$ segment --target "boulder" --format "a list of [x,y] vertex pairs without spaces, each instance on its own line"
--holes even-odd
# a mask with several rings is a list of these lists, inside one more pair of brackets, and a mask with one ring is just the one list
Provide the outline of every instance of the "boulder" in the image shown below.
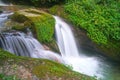
[[24,9],[22,10],[16,11],[10,18],[11,20],[7,22],[7,25],[11,25],[12,27],[12,29],[19,30],[25,30],[26,28],[30,28],[36,37],[40,42],[47,43],[48,41],[48,43],[52,41],[53,39],[54,29],[55,21],[52,15],[49,14],[45,12],[39,10],[33,9]]

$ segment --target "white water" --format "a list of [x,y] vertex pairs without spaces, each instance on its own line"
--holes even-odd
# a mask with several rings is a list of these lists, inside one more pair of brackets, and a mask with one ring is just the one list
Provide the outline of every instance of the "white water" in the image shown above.
[[8,5],[4,3],[0,0],[0,6],[8,6]]
[[6,29],[8,27],[5,27],[5,23],[7,20],[9,15],[12,15],[13,13],[4,12],[0,14],[0,32]]
[[[28,28],[27,30],[27,34],[25,34],[21,32],[15,31],[9,32],[5,33],[7,32],[2,32],[0,35],[0,48],[4,48],[3,49],[12,53],[19,56],[24,56],[36,58],[43,58],[53,60],[58,62],[63,63],[63,61],[60,55],[58,55],[58,54],[48,50],[45,50],[43,46],[34,38],[33,37],[33,36],[30,30]],[[4,27],[6,31],[6,29],[4,25],[5,21],[7,20],[9,15],[14,14],[12,13],[8,13],[4,12],[6,13],[2,12],[4,13],[0,14],[0,30],[1,32]]]
[[78,51],[77,46],[75,42],[75,40],[72,32],[69,25],[63,21],[63,20],[56,16],[54,16],[54,17],[56,21],[55,29],[56,31],[57,44],[58,44],[60,51],[64,60],[66,64],[71,65],[75,71],[83,73],[91,76],[96,76],[94,75],[99,76],[100,76],[98,72],[97,73],[99,65],[97,60],[95,58],[82,56],[79,54],[82,54]]
[[36,39],[29,35],[27,35],[23,33],[15,31],[9,33],[7,33],[9,32],[0,34],[1,38],[0,36],[0,44],[3,49],[8,51],[19,56],[25,56],[35,58],[43,58],[53,60],[58,62],[63,63],[61,56],[56,53],[52,52],[48,50],[45,50],[44,48]]
[[55,17],[56,21],[56,26],[55,24],[56,28],[55,26],[56,33],[56,37],[59,48],[62,54],[62,56],[67,57],[72,57],[70,56],[74,57],[78,57],[79,55],[79,53],[77,47],[75,43],[74,37],[71,30],[67,24],[59,18],[57,17]]

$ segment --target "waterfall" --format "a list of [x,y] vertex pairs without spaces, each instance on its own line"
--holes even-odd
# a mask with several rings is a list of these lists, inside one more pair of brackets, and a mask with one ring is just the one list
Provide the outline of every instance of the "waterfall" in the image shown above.
[[45,50],[44,48],[36,39],[29,35],[22,33],[23,32],[11,31],[13,32],[9,32],[5,33],[5,32],[1,34],[0,35],[0,44],[3,49],[12,53],[18,56],[25,56],[35,58],[43,58],[52,60],[62,63],[62,59],[61,56],[56,53],[52,52],[48,50]]
[[3,0],[0,0],[0,6],[9,6],[1,1]]
[[98,63],[96,59],[91,57],[84,56],[82,55],[81,57],[81,52],[78,51],[77,46],[75,42],[75,39],[73,34],[71,30],[69,25],[66,23],[60,18],[56,16],[54,16],[54,17],[56,21],[55,30],[56,34],[56,38],[58,46],[60,50],[62,57],[64,60],[64,61],[67,65],[71,65],[75,71],[86,74],[92,76],[99,75],[98,71],[97,73],[98,67]]
[[[60,50],[61,55],[60,55],[49,50],[45,50],[45,49],[40,42],[35,39],[32,34],[30,30],[28,28],[27,30],[27,34],[26,34],[22,32],[14,31],[8,32],[4,32],[0,33],[0,48],[4,48],[3,49],[12,53],[18,56],[23,56],[35,58],[42,58],[52,60],[69,65],[71,65],[73,68],[73,70],[92,76],[97,75],[99,75],[98,70],[98,63],[96,59],[91,57],[89,57],[81,56],[81,52],[79,52],[76,44],[74,36],[71,29],[69,28],[71,27],[60,18],[56,16],[54,16],[55,20],[56,20],[55,29],[55,33],[58,46]],[[3,26],[4,29],[4,27],[2,23],[6,21],[7,20],[7,16],[11,15],[9,14],[1,14],[0,17],[0,30]]]
[[56,22],[56,26],[55,24],[56,28],[55,26],[56,33],[56,37],[58,45],[62,55],[68,57],[72,57],[70,56],[74,57],[78,57],[79,55],[79,53],[75,42],[74,37],[70,28],[69,25],[64,22],[58,17],[55,16]]

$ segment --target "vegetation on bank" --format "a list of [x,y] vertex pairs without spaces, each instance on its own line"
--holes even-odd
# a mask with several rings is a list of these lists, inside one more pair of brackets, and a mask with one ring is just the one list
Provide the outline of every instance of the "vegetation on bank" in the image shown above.
[[[114,58],[114,60],[119,60],[120,54],[120,35],[120,2],[119,0],[66,0],[66,2],[62,7],[58,6],[53,6],[50,10],[49,9],[50,13],[57,14],[65,18],[77,27],[81,29],[81,28],[85,30],[87,34],[92,41],[97,44],[97,47],[101,49],[107,56]],[[62,11],[58,11],[58,9],[60,10]]]
[[[120,60],[119,58],[120,56],[120,42],[119,44],[120,38],[120,13],[119,15],[120,9],[120,1],[118,0],[63,0],[65,1],[57,0],[30,0],[24,1],[20,0],[20,2],[20,3],[24,3],[27,4],[25,2],[29,3],[33,2],[33,6],[38,6],[39,8],[41,4],[48,5],[50,4],[54,7],[50,8],[50,13],[56,14],[65,18],[73,24],[78,27],[84,29],[91,40],[96,44],[97,44],[97,47],[101,49],[106,55],[115,59],[116,60]],[[18,3],[19,1],[19,0],[9,0]],[[59,5],[57,4],[61,4],[62,2],[62,5]],[[48,24],[49,21],[45,23]],[[41,5],[44,7],[46,6]],[[37,5],[38,4],[40,5]],[[54,5],[56,6],[53,6]]]
[[68,16],[71,21],[71,22],[80,27],[85,28],[83,29],[87,30],[89,37],[94,41],[99,44],[107,44],[107,40],[111,40],[112,39],[116,41],[120,41],[120,16],[119,12],[120,8],[120,1],[110,0],[83,0],[79,1],[73,0],[69,0],[65,6],[65,11],[68,15]]
[[[94,80],[96,79],[91,77],[75,72],[74,72],[70,69],[62,64],[57,63],[49,60],[41,59],[35,59],[26,57],[22,57],[16,56],[8,52],[4,51],[0,49],[0,62],[1,60],[0,65],[0,79],[2,78],[4,80],[3,78],[7,78],[5,80],[11,79],[11,80],[15,78],[17,79],[18,78],[22,80],[39,80],[37,79],[44,80],[49,80],[47,79],[56,80],[60,80],[58,79],[63,80]],[[8,76],[10,75],[15,75],[13,76]]]
[[8,75],[0,74],[0,80],[21,80],[15,77],[17,76],[12,75],[6,76]]

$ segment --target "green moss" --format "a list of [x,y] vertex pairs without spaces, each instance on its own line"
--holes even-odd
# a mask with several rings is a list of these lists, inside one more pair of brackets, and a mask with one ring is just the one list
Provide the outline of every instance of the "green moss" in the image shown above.
[[11,54],[7,52],[0,49],[0,59],[3,60],[8,58],[12,58],[15,57]]
[[76,72],[75,73],[71,72],[73,71],[71,70],[67,67],[66,67],[63,65],[53,62],[52,63],[47,61],[44,62],[44,63],[38,66],[37,66],[33,69],[33,73],[34,73],[38,76],[36,77],[43,78],[43,76],[44,76],[48,75],[51,79],[55,78],[53,79],[57,79],[61,78],[63,80],[67,80],[65,79],[72,80],[70,79],[81,80],[85,80],[83,79],[88,80],[94,80],[94,78],[87,77],[83,75],[79,75],[81,74]]
[[54,28],[55,22],[54,17],[53,19],[52,15],[49,14],[42,11],[41,11],[34,9],[23,9],[25,10],[21,10],[14,13],[11,17],[12,20],[20,24],[14,25],[13,24],[13,29],[20,30],[25,28],[28,27],[32,28],[32,30],[36,36],[39,41],[43,43],[49,43],[53,41]]
[[51,42],[53,40],[54,28],[55,22],[54,18],[50,15],[44,15],[40,16],[40,18],[36,20],[35,21],[36,18],[32,17],[34,18],[31,18],[33,22],[34,20],[35,29],[37,37],[37,38],[40,42],[47,43]]
[[14,75],[8,75],[0,74],[0,80],[21,80],[19,79]]
[[60,7],[59,5],[54,5],[56,6],[51,7],[49,10],[50,13],[55,15],[57,13],[58,15],[58,11]]
[[[4,51],[0,49],[0,67],[4,68],[6,64],[10,67],[11,66],[16,65],[19,66],[17,67],[22,66],[26,68],[28,68],[26,69],[32,73],[31,77],[32,76],[36,76],[39,78],[37,79],[47,80],[48,78],[52,80],[56,79],[67,80],[75,79],[76,80],[94,80],[96,79],[91,77],[75,72],[71,70],[67,67],[62,64],[57,63],[49,60],[41,59],[30,58],[26,57],[22,57],[16,56],[8,52]],[[12,68],[9,68],[11,69],[7,71],[12,71],[10,70],[14,69],[14,72],[17,72],[14,74],[11,74],[16,76],[17,75],[16,73],[20,73],[16,71],[16,69]],[[0,79],[1,77],[2,76],[2,78],[7,76],[5,76],[8,73],[4,74],[4,76],[2,75],[0,73]]]
[[[64,76],[65,73],[66,75],[69,71],[69,69],[68,68],[64,66],[53,62],[51,65],[51,62],[47,62],[47,60],[45,63],[41,65],[34,68],[33,72],[37,75],[39,76],[37,77],[43,77],[43,74],[44,76],[47,72],[51,72],[47,74],[49,74],[49,76],[55,76],[53,75],[60,77]],[[57,66],[56,67],[56,65],[57,65]],[[45,70],[44,71],[44,69],[45,69]]]

